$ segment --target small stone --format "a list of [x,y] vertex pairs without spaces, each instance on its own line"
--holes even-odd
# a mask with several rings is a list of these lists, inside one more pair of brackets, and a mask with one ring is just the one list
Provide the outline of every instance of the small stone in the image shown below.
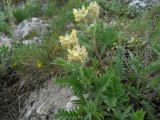
[[27,38],[33,37],[32,38],[36,37],[40,37],[48,32],[48,28],[49,26],[45,21],[38,19],[40,18],[33,17],[33,18],[29,20],[25,20],[17,26],[14,30],[13,34],[15,38],[16,39],[21,41],[25,40],[29,40]]
[[129,7],[134,7],[141,10],[148,8],[151,6],[157,5],[160,4],[160,1],[158,0],[131,0],[129,3]]
[[38,21],[38,18],[34,17],[33,16],[32,21]]

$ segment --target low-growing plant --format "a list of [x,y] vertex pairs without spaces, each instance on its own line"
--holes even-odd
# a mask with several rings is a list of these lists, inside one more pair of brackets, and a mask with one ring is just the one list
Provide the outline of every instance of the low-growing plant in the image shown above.
[[9,47],[8,47],[4,45],[2,46],[0,46],[0,84],[2,79],[3,80],[4,80],[3,77],[7,72],[7,70],[10,66],[10,62],[9,58],[10,60],[9,54],[10,56],[10,52]]
[[9,27],[8,23],[5,22],[6,17],[4,12],[0,12],[0,32],[8,32],[9,31]]
[[3,7],[5,15],[5,16],[8,22],[6,22],[12,26],[13,24],[14,26],[14,21],[13,12],[13,8],[11,2],[13,1],[9,0],[3,0],[4,9]]
[[9,31],[9,27],[8,23],[4,22],[1,22],[0,25],[0,32],[8,32]]
[[29,12],[24,8],[20,8],[16,9],[13,13],[14,18],[15,16],[16,22],[18,22],[19,23],[28,18],[29,18]]
[[[24,9],[19,7],[13,14],[17,21],[20,22],[28,17],[39,16],[45,16],[51,24],[51,31],[43,38],[40,44],[24,45],[20,42],[13,45],[11,49],[7,47],[0,47],[0,80],[5,73],[8,66],[12,68],[16,71],[16,75],[24,82],[23,87],[23,92],[39,88],[45,82],[53,77],[56,78],[56,83],[62,85],[66,85],[70,87],[77,99],[73,101],[73,108],[60,108],[55,117],[59,120],[158,120],[160,115],[160,107],[159,103],[160,99],[160,50],[159,35],[160,31],[159,12],[159,7],[156,7],[141,14],[135,18],[124,17],[123,15],[128,15],[129,11],[125,4],[120,2],[122,0],[95,0],[98,2],[93,2],[93,0],[81,1],[83,0],[71,0],[67,1],[63,0],[59,1],[49,1],[48,8],[42,9],[39,1],[36,0],[32,2],[28,1]],[[101,9],[114,14],[115,23],[107,23],[102,20],[104,16],[101,13]],[[0,13],[0,26],[0,31],[8,31],[2,24],[7,24],[5,15]],[[9,17],[9,22],[13,23],[13,18],[10,4],[11,0],[7,0],[8,9],[6,12]],[[33,31],[32,31],[30,35],[25,38],[29,39],[38,33]],[[81,6],[83,2],[85,4]]]
[[55,15],[57,7],[56,9],[56,3],[53,1],[49,1],[46,8],[44,9],[43,14],[45,17],[53,17],[53,15]]
[[40,16],[42,13],[42,5],[41,1],[37,0],[31,1],[32,0],[28,0],[25,6],[25,8],[31,17],[33,17]]
[[49,23],[51,27],[53,32],[56,32],[56,34],[59,34],[63,31],[68,29],[68,27],[72,27],[73,21],[72,23],[73,19],[73,15],[71,11],[73,10],[71,9],[81,6],[82,3],[81,0],[75,0],[77,1],[71,0],[69,0],[61,9],[57,8],[54,10],[56,14],[53,18],[55,19],[51,19],[50,18]]
[[[108,25],[106,27],[103,23],[99,22],[99,6],[96,2],[92,2],[88,7],[83,6],[81,9],[73,9],[74,18],[77,23],[78,28],[80,29],[78,33],[74,28],[70,35],[62,36],[59,37],[61,45],[66,51],[67,56],[59,59],[53,63],[63,68],[64,72],[63,76],[57,78],[56,83],[69,86],[73,91],[74,95],[77,96],[77,100],[72,101],[74,107],[69,109],[60,109],[56,115],[58,120],[126,120],[144,120],[159,119],[159,114],[158,105],[160,89],[159,83],[160,79],[159,73],[160,68],[160,64],[159,53],[152,51],[152,48],[147,47],[151,45],[147,43],[143,44],[135,39],[133,39],[125,44],[120,43],[116,44],[121,36],[118,36],[118,31]],[[145,48],[141,51],[150,52],[150,56],[154,59],[149,59],[146,64],[145,55],[139,53],[140,47],[138,49],[137,45]]]
[[[14,44],[14,52],[12,55],[12,62],[16,64],[17,68],[16,69],[18,73],[23,74],[22,78],[26,76],[26,73],[31,74],[32,74],[32,70],[31,72],[30,69],[33,69],[38,72],[37,73],[41,71],[44,71],[45,76],[48,77],[55,72],[59,71],[60,70],[56,68],[56,66],[54,70],[54,65],[51,65],[51,62],[58,56],[60,56],[61,50],[61,48],[59,47],[57,47],[57,43],[56,38],[57,35],[51,33],[47,33],[49,34],[43,38],[40,39],[42,39],[41,43],[37,44],[25,45],[21,43]],[[32,77],[35,75],[36,77],[36,73],[34,73],[34,75],[27,77]],[[41,76],[41,75],[39,76],[40,78]],[[38,76],[37,78],[38,81]]]

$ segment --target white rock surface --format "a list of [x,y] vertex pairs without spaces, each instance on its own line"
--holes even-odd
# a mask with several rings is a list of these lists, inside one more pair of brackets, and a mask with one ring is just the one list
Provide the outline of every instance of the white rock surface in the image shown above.
[[29,40],[24,40],[21,42],[25,45],[37,44],[41,43],[41,41],[39,37],[33,37],[33,39]]
[[70,102],[67,102],[65,109],[69,111],[70,110],[74,109],[75,107],[73,103],[74,100],[78,100],[78,97],[76,96],[72,96],[69,101]]
[[40,18],[35,18],[35,17],[29,20],[25,20],[16,27],[13,33],[14,37],[18,40],[24,40],[26,36],[27,37],[31,32],[37,32],[38,36],[33,36],[36,37],[40,37],[44,35],[46,33],[47,33],[49,26],[45,21],[38,19]]
[[25,109],[24,107],[21,113],[21,117],[22,116],[21,120],[55,120],[54,115],[58,110],[60,107],[65,108],[68,101],[72,100],[72,93],[69,88],[64,87],[60,87],[56,85],[54,85],[52,81],[50,82],[49,82],[47,86],[43,88],[42,87],[39,91],[35,91],[31,93],[29,97],[25,102]]
[[3,45],[8,46],[10,47],[12,42],[13,41],[9,38],[7,38],[9,37],[4,34],[0,34],[0,47],[5,46]]
[[[0,33],[0,47],[4,45],[9,46],[10,48],[12,41],[13,38],[14,40],[13,42],[22,41],[22,43],[26,45],[31,44],[35,44],[40,43],[44,35],[48,32],[49,26],[47,22],[38,18],[34,17],[34,18],[27,20],[25,20],[17,26],[15,28],[12,32],[13,33],[13,37],[11,40],[6,34],[2,33]],[[31,32],[35,32],[33,34],[35,35],[30,35],[32,36],[27,38],[27,36],[31,36],[29,35],[33,33]]]
[[131,0],[129,4],[129,7],[136,7],[138,9],[142,9],[150,7],[154,5],[160,4],[160,0]]

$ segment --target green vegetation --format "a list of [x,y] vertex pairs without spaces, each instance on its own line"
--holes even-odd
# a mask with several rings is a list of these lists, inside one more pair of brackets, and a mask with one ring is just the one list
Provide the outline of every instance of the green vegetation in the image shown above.
[[15,17],[17,22],[19,23],[28,18],[29,18],[29,12],[26,11],[26,9],[19,8],[17,9],[13,12],[13,16]]
[[5,21],[5,16],[3,12],[0,12],[0,32],[8,32],[9,30],[9,26]]
[[[160,44],[159,40],[160,34],[160,7],[156,6],[148,10],[138,13],[136,11],[129,9],[125,3],[114,0],[97,0],[98,8],[97,6],[93,9],[88,7],[93,0],[84,1],[82,0],[60,0],[54,1],[50,0],[46,8],[41,9],[41,3],[36,1],[34,3],[26,2],[23,8],[16,8],[12,14],[8,9],[9,21],[6,22],[7,16],[5,16],[6,8],[0,14],[0,32],[10,31],[12,23],[16,24],[21,22],[26,19],[33,17],[40,17],[47,20],[50,26],[48,33],[44,36],[41,44],[25,45],[21,43],[17,43],[12,46],[12,50],[7,47],[0,47],[0,81],[7,71],[6,66],[16,71],[17,77],[24,81],[28,80],[25,84],[24,90],[40,88],[47,79],[57,78],[55,82],[58,85],[65,85],[70,87],[75,95],[79,99],[72,101],[76,108],[69,110],[61,109],[57,112],[56,116],[58,120],[156,120],[160,119]],[[72,44],[70,48],[65,44],[63,40],[69,40],[77,44]],[[81,9],[84,4],[86,10],[85,10],[79,15],[79,9]],[[34,30],[31,36],[27,36],[27,38],[31,38],[37,33]],[[71,33],[72,28],[77,32]],[[76,17],[80,19],[77,23]],[[92,9],[92,13],[88,10]],[[28,86],[33,86],[29,88]]]

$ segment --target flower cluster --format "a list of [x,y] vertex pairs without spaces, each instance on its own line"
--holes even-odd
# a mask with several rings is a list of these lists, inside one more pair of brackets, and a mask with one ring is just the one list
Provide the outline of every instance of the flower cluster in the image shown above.
[[[79,62],[84,63],[88,55],[86,48],[83,46],[82,46],[78,43],[77,32],[74,28],[73,30],[72,30],[70,35],[66,34],[65,36],[61,36],[59,37],[60,41],[62,47],[67,49],[67,51],[68,55],[67,56],[69,61]],[[73,14],[76,22],[79,22],[83,21],[88,24],[94,24],[94,22],[98,17],[100,12],[100,8],[98,4],[96,3],[98,2],[91,2],[87,8],[84,6],[81,7],[83,8],[76,10],[78,9],[73,9]]]
[[94,19],[98,18],[100,12],[100,8],[98,4],[96,3],[98,2],[91,2],[89,6],[86,8],[84,7],[86,6],[82,6],[82,8],[78,10],[77,9],[73,9],[73,11],[74,17],[76,22],[79,22],[83,20],[86,21],[90,21],[90,19]]
[[41,61],[37,61],[36,63],[36,67],[39,69],[43,67],[43,63]]
[[71,61],[76,61],[74,62],[80,61],[82,64],[84,62],[87,56],[88,55],[85,47],[84,46],[80,47],[81,46],[77,44],[77,45],[72,48],[73,49],[69,49],[67,50],[68,52],[68,60]]
[[66,35],[65,37],[61,36],[59,37],[60,41],[62,47],[66,48],[70,48],[77,44],[78,44],[77,35],[77,31],[74,29],[73,29],[70,35]]
[[87,55],[88,55],[85,47],[83,45],[81,48],[78,42],[77,33],[77,31],[73,29],[70,35],[66,35],[65,37],[61,36],[59,37],[60,41],[62,47],[67,48],[68,55],[66,56],[68,56],[68,60],[70,61],[79,62],[83,63],[87,57]]
[[92,18],[93,19],[94,18],[98,18],[98,17],[100,13],[100,8],[98,4],[96,3],[98,2],[91,2],[87,9],[89,12],[88,11],[88,16]]
[[76,22],[79,22],[87,16],[88,12],[88,10],[84,7],[86,6],[82,6],[82,9],[76,10],[78,9],[73,9],[73,12],[75,19]]

